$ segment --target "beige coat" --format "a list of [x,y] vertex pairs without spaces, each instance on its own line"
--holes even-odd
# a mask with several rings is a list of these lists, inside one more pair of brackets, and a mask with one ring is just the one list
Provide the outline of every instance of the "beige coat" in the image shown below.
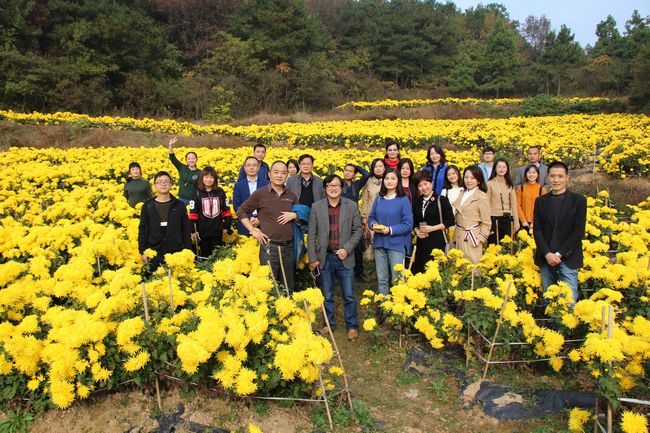
[[[461,202],[465,191],[462,191],[457,199],[452,205],[456,212],[456,220],[457,226],[454,232],[454,237],[455,247],[463,252],[467,259],[474,264],[479,263],[482,253],[483,246],[487,241],[491,227],[490,208],[487,194],[482,191],[477,189],[469,199],[461,206]],[[477,246],[473,246],[472,237],[476,240]],[[478,227],[471,228],[476,225]],[[471,231],[471,235],[467,234]]]
[[514,232],[518,231],[520,227],[516,191],[514,188],[508,187],[504,180],[503,182],[497,182],[497,176],[487,182],[490,211],[491,216],[498,217],[503,216],[504,211],[511,213],[514,219]]
[[360,209],[361,217],[367,219],[372,209],[373,202],[378,194],[381,186],[381,179],[377,180],[372,174],[366,184],[362,192],[361,197],[361,205]]

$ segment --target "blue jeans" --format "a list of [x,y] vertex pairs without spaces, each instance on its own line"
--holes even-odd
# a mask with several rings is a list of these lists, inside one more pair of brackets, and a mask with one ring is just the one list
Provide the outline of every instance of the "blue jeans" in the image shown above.
[[394,269],[395,265],[399,264],[403,264],[405,253],[403,252],[382,248],[375,248],[374,253],[378,284],[378,292],[385,295],[389,294],[389,285],[395,280],[396,276]]
[[545,293],[548,287],[561,281],[567,284],[571,289],[573,297],[574,303],[578,301],[578,269],[571,269],[562,261],[558,266],[551,266],[546,262],[540,269],[542,286]]
[[321,290],[325,299],[324,304],[330,326],[334,329],[335,323],[334,310],[335,312],[334,289],[335,278],[338,279],[342,289],[342,294],[344,302],[344,314],[347,330],[354,329],[358,330],[358,310],[354,290],[354,268],[349,269],[345,268],[342,261],[336,255],[328,253],[326,257],[326,261],[324,265],[320,270],[321,276]]

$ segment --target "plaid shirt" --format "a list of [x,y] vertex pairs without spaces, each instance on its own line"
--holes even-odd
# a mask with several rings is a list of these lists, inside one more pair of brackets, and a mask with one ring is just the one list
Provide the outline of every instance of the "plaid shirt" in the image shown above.
[[329,235],[328,252],[336,252],[340,247],[339,238],[339,234],[340,230],[339,226],[341,202],[340,202],[334,207],[328,204]]

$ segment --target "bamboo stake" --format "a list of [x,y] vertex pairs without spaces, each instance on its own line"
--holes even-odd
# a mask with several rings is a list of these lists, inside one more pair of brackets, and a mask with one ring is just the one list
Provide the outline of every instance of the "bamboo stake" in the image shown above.
[[170,308],[173,312],[174,311],[173,294],[172,273],[171,268],[168,268],[168,276],[169,288],[170,304]]
[[490,363],[494,348],[495,344],[503,319],[503,315],[509,298],[512,282],[509,282],[499,316],[499,318],[497,322],[497,326],[492,340],[490,345],[490,349],[485,367],[481,381],[485,381]]
[[100,257],[98,256],[96,257],[98,272],[98,276],[100,276],[101,278],[102,273],[100,261]]
[[142,293],[143,304],[144,310],[144,314],[146,323],[149,323],[149,317],[148,304],[146,292],[145,287],[145,283],[143,282],[141,283]]
[[278,249],[278,254],[280,265],[281,272],[283,279],[285,287],[285,293],[287,297],[290,297],[291,295],[290,291],[288,286],[287,279],[283,263],[282,252],[282,247],[278,245],[277,247]]
[[[322,375],[320,367],[318,367],[318,371],[319,383],[322,397],[326,407],[326,411],[330,427],[330,430],[333,430],[333,421],[332,419],[328,399],[327,401],[326,391],[323,384]],[[303,307],[305,311],[307,319],[311,328],[312,322],[310,316],[310,312],[306,301],[303,301]],[[327,324],[330,336],[332,336],[332,332],[328,321]],[[326,313],[325,318],[327,321]],[[281,266],[282,268],[282,261]]]
[[413,248],[413,251],[411,256],[410,259],[408,270],[411,271],[415,258],[417,251],[417,246],[416,244]]
[[[607,403],[607,433],[613,433],[613,416],[611,403],[608,398]],[[609,305],[608,313],[607,330],[607,338],[610,339],[612,338],[613,328],[612,330],[613,323],[612,325],[613,317],[613,309],[612,305]],[[611,369],[611,363],[610,366]]]
[[[145,283],[143,282],[141,283],[142,293],[143,307],[144,311],[145,319],[146,324],[149,325],[150,323],[148,308],[148,304],[146,292],[145,287]],[[156,373],[155,377],[156,399],[159,410],[162,411],[162,404],[160,392],[159,379]]]
[[347,378],[338,346],[334,337],[329,321],[327,317],[326,311],[323,303],[321,306],[321,308],[326,325],[329,331],[330,339],[334,348],[339,364],[339,365],[343,371],[343,378],[346,391],[344,392],[346,393],[351,412],[354,417],[354,411]]

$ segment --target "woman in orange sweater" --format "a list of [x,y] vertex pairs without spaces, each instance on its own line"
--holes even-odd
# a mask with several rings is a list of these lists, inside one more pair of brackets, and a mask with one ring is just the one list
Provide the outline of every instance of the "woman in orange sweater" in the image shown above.
[[540,174],[538,167],[534,165],[529,165],[524,172],[525,183],[518,188],[517,189],[516,193],[518,208],[518,214],[520,221],[521,227],[528,232],[533,228],[533,217],[535,201],[538,197],[546,193],[547,191],[545,187],[539,184]]

